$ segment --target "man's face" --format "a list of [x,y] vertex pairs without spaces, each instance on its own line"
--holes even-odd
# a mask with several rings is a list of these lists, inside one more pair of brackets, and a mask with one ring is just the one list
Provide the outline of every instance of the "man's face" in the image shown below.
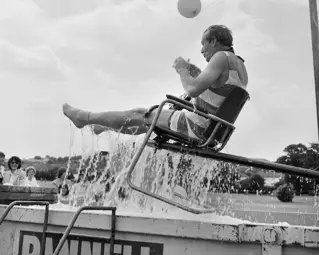
[[214,50],[215,40],[212,40],[211,43],[208,39],[209,33],[209,31],[207,31],[203,34],[201,42],[202,46],[201,52],[206,60],[208,62],[209,62],[214,53]]

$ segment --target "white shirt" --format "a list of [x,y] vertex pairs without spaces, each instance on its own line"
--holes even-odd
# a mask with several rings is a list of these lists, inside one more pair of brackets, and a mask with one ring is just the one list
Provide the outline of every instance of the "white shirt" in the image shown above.
[[38,185],[36,178],[34,176],[31,181],[27,178],[26,181],[26,186],[39,187],[39,183]]

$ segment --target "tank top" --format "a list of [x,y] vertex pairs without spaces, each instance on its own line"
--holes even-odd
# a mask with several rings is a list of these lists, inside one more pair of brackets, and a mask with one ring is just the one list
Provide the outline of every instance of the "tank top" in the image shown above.
[[194,106],[199,106],[203,108],[212,114],[214,114],[225,99],[229,94],[233,86],[238,86],[244,89],[248,88],[247,87],[248,79],[246,68],[243,61],[237,56],[233,53],[228,51],[223,51],[227,58],[229,67],[229,71],[224,72],[220,77],[218,81],[214,84],[214,88],[210,87],[197,97],[190,100],[196,105]]

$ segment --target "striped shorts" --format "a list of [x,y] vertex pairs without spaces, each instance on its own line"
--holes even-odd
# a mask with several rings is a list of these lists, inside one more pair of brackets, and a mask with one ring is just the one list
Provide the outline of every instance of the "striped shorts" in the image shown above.
[[169,127],[171,130],[176,132],[198,140],[201,140],[205,138],[204,133],[205,135],[205,132],[209,126],[210,122],[209,120],[185,109],[180,111],[176,111],[171,115],[169,123]]

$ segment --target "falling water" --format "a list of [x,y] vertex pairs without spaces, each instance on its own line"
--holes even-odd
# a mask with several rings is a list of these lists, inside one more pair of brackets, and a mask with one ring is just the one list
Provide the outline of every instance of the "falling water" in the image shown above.
[[[295,206],[281,203],[276,197],[254,195],[236,194],[240,176],[237,165],[203,158],[193,155],[178,153],[146,147],[141,156],[132,175],[132,180],[134,184],[148,191],[177,202],[191,208],[214,209],[214,213],[198,215],[192,214],[131,189],[126,182],[127,174],[133,158],[140,146],[143,136],[124,136],[110,132],[106,132],[99,136],[95,136],[90,129],[82,129],[80,139],[75,139],[76,133],[71,130],[70,151],[67,174],[72,172],[75,176],[67,203],[59,203],[51,207],[58,210],[74,210],[82,205],[116,206],[118,215],[165,218],[213,222],[220,224],[239,223],[248,223],[244,219],[254,222],[260,222],[283,225],[288,223],[281,223],[275,216],[278,211],[289,213],[297,216],[298,212],[294,211]],[[82,150],[76,161],[72,159],[72,147],[81,147],[74,145],[76,140],[80,140],[82,144]],[[318,214],[318,205],[316,204],[308,210],[305,206],[306,212]],[[306,218],[299,217],[297,225],[305,224]],[[107,156],[100,156],[99,151],[109,151]],[[235,220],[235,216],[242,218]]]
[[[235,189],[234,185],[239,177],[233,165],[195,156],[161,150],[156,151],[152,148],[146,147],[139,160],[132,175],[132,180],[134,184],[144,189],[193,208],[215,208],[215,214],[196,216],[133,190],[128,185],[126,179],[129,167],[135,154],[139,148],[142,137],[133,136],[124,142],[120,135],[113,137],[109,136],[106,142],[114,145],[109,151],[106,157],[99,156],[98,139],[93,140],[94,135],[90,134],[91,142],[82,147],[83,154],[78,162],[75,177],[75,182],[72,186],[69,202],[71,208],[87,205],[116,206],[118,211],[127,214],[166,217],[180,217],[184,215],[187,219],[194,218],[204,220],[219,220],[222,215],[228,223],[230,218],[224,215],[230,215],[233,203],[232,198],[228,195]],[[71,172],[71,165],[69,161],[67,173]],[[71,142],[75,138],[71,137]]]

